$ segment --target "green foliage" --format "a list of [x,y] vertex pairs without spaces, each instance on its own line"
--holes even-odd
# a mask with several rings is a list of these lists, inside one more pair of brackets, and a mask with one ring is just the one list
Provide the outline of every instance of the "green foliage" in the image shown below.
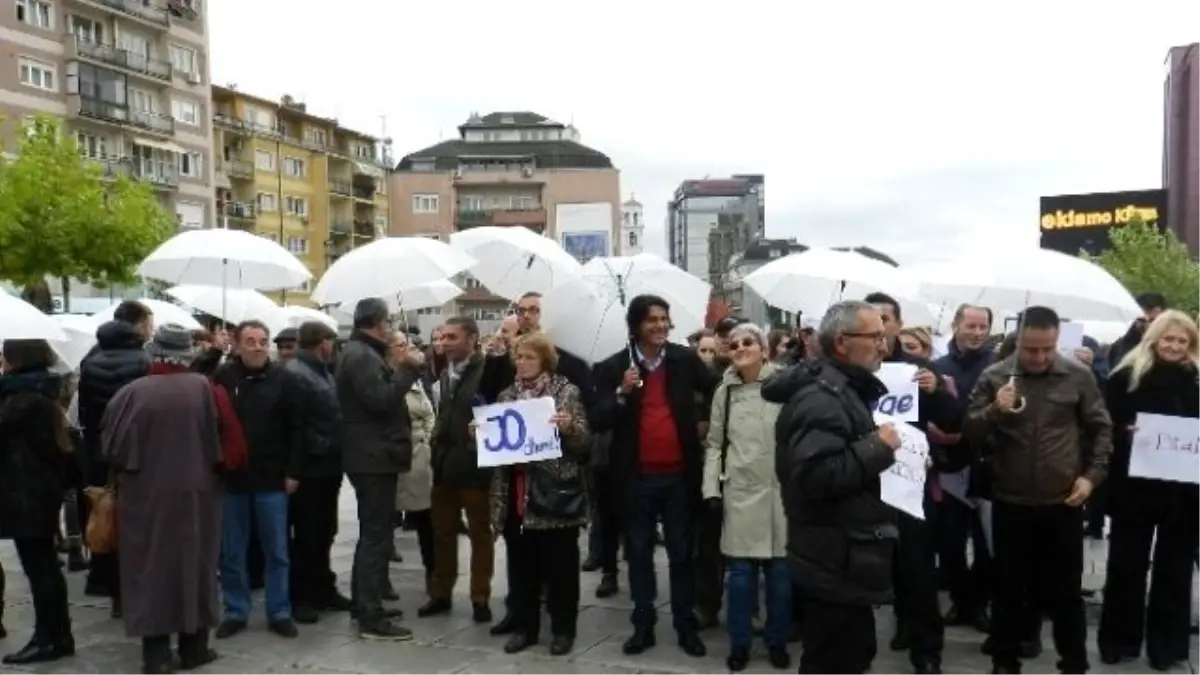
[[1134,294],[1155,291],[1163,293],[1171,307],[1185,311],[1194,316],[1200,304],[1200,268],[1190,256],[1186,245],[1178,241],[1173,231],[1161,232],[1157,226],[1150,225],[1135,217],[1128,225],[1110,232],[1111,247],[1096,257],[1081,251],[1080,256],[1099,264],[1125,285]]
[[22,285],[43,281],[47,276],[80,280],[99,285],[127,284],[133,281],[137,263],[174,232],[175,218],[164,209],[149,185],[124,177],[105,183],[101,166],[80,156],[74,137],[64,133],[58,120],[40,116],[27,125],[19,141],[15,160],[0,159],[0,277]]

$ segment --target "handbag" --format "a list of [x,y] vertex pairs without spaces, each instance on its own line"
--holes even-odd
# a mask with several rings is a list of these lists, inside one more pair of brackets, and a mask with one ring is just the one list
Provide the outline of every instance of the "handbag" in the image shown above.
[[723,501],[726,477],[726,465],[729,446],[729,424],[732,386],[726,386],[724,401],[724,406],[722,426],[722,435],[720,451],[720,459],[718,481],[721,498]]
[[91,553],[107,554],[116,551],[118,547],[118,538],[116,508],[116,493],[115,488],[111,483],[103,487],[88,487],[83,491],[91,504],[85,531],[85,541]]
[[588,503],[582,477],[578,475],[573,479],[560,480],[543,473],[534,478],[531,471],[528,483],[527,508],[530,513],[541,518],[571,520],[580,519],[587,515]]

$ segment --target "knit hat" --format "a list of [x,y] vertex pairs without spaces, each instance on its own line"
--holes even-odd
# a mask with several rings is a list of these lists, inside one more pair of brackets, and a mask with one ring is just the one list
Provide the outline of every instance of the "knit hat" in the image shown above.
[[277,345],[288,342],[297,342],[298,338],[298,329],[293,327],[289,327],[281,330],[272,341]]
[[146,349],[153,361],[176,363],[187,366],[195,357],[197,353],[193,343],[191,331],[177,324],[168,323],[160,326],[156,330],[151,341],[147,343]]

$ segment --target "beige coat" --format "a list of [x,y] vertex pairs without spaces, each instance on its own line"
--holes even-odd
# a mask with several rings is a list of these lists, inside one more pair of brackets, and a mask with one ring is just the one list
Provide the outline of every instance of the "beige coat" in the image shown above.
[[435,418],[433,406],[419,380],[406,395],[406,403],[411,421],[412,464],[410,472],[399,476],[396,500],[396,511],[421,511],[431,508],[432,473],[430,439],[432,434]]
[[762,559],[784,557],[786,553],[787,525],[779,484],[775,472],[775,425],[781,406],[762,399],[761,383],[779,368],[769,362],[763,368],[757,381],[745,383],[732,367],[724,374],[713,398],[702,485],[703,496],[707,499],[721,497],[720,464],[727,391],[729,398],[728,448],[725,467],[724,522],[721,544],[722,553],[728,557]]

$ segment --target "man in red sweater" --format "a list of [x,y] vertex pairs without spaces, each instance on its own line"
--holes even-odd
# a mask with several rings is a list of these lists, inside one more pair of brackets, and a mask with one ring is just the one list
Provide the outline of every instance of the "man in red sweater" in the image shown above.
[[[596,403],[591,414],[593,427],[598,432],[611,431],[613,435],[610,455],[611,487],[621,524],[627,536],[629,583],[635,607],[632,616],[634,633],[624,646],[625,654],[639,654],[655,645],[655,590],[657,586],[653,565],[656,525],[661,518],[669,563],[671,612],[680,647],[689,655],[700,657],[706,653],[694,613],[694,577],[691,569],[695,521],[700,509],[700,486],[703,458],[701,439],[706,433],[712,392],[716,381],[711,372],[693,351],[666,341],[671,327],[668,302],[659,296],[641,295],[630,300],[626,317],[630,338],[630,346],[596,365]],[[697,407],[697,394],[703,402]]]

